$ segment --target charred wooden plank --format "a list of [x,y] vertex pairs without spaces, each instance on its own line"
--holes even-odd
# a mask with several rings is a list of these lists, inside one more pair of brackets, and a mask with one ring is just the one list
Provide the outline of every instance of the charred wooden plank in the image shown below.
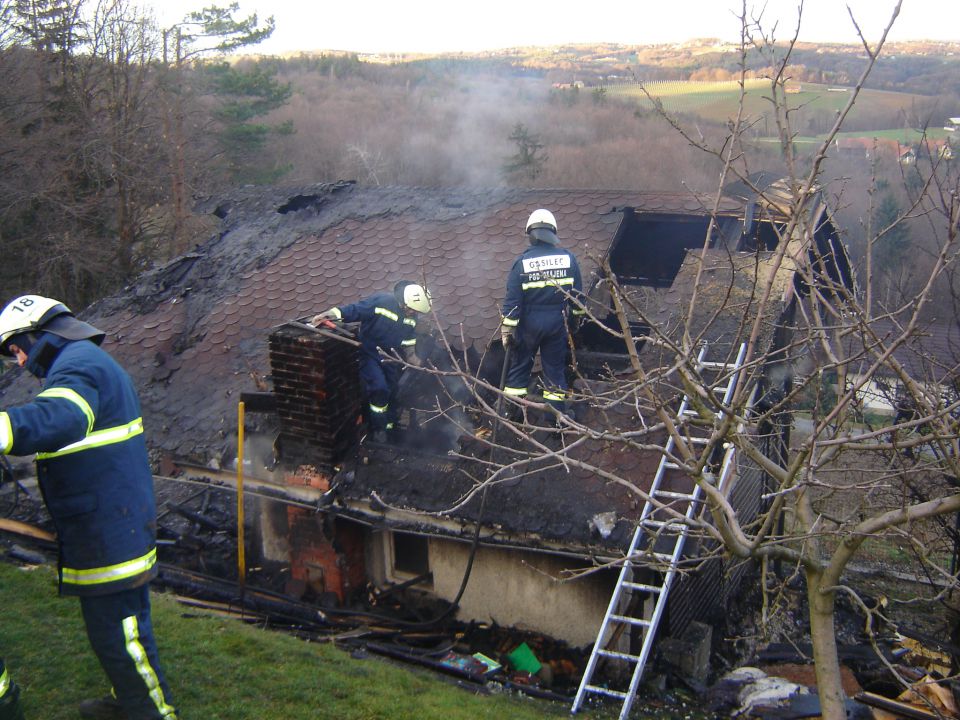
[[53,542],[57,539],[54,534],[35,526],[25,523],[8,519],[0,519],[0,531],[9,532],[34,539],[49,542]]
[[867,692],[863,692],[853,696],[856,700],[872,707],[876,707],[889,712],[915,720],[936,720],[940,717],[937,713],[909,704],[903,702]]

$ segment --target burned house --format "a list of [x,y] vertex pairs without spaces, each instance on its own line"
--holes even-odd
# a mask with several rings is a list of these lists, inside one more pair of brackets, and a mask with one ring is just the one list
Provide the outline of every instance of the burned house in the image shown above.
[[[476,408],[496,382],[504,356],[499,344],[499,307],[509,266],[526,243],[521,226],[532,208],[548,207],[557,218],[561,243],[579,256],[593,318],[574,338],[579,373],[574,387],[583,398],[603,396],[597,388],[630,371],[634,359],[648,367],[663,366],[662,345],[644,342],[653,325],[668,334],[682,327],[692,291],[702,296],[691,324],[729,364],[741,341],[743,320],[756,312],[752,290],[763,273],[773,273],[776,310],[757,337],[768,348],[783,345],[792,305],[804,287],[777,249],[831,256],[840,247],[823,205],[813,243],[781,235],[785,216],[748,195],[724,197],[714,212],[712,198],[648,192],[498,189],[489,191],[364,188],[341,182],[286,191],[250,189],[200,207],[220,220],[218,233],[203,245],[141,278],[135,286],[90,308],[84,317],[110,333],[106,346],[132,374],[140,389],[148,440],[158,472],[230,484],[236,476],[238,404],[244,400],[246,435],[243,469],[247,485],[279,501],[260,501],[248,552],[252,564],[282,568],[286,592],[331,605],[348,604],[369,585],[405,584],[458,605],[458,617],[528,628],[584,647],[594,642],[619,579],[616,562],[623,558],[645,507],[644,498],[663,463],[664,433],[625,446],[597,436],[563,449],[566,462],[549,452],[532,457],[519,440],[510,448],[525,459],[482,490],[491,469],[517,460],[490,462],[486,438],[498,426]],[[397,446],[364,442],[355,346],[328,333],[315,333],[298,322],[325,308],[392,287],[401,278],[424,282],[433,293],[435,312],[420,341],[440,375],[409,371],[407,441]],[[725,606],[740,576],[718,556],[678,582],[659,632],[678,633],[694,618],[710,618]],[[746,519],[759,511],[765,478],[759,468],[739,458],[723,489]],[[583,399],[577,419],[626,430],[656,423],[633,407],[607,400],[601,408]],[[630,299],[628,312],[619,314],[604,281],[613,275]],[[846,266],[834,260],[823,266],[832,281],[846,282]],[[8,403],[29,390],[14,384],[4,391]],[[663,568],[637,569],[637,575],[662,576]],[[684,552],[694,556],[704,548],[691,541]],[[771,456],[782,438],[769,434]],[[557,581],[590,569],[580,580]]]

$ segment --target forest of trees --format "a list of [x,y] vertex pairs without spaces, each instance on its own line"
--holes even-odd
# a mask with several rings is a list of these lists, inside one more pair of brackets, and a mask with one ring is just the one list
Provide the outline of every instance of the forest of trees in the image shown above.
[[155,260],[185,249],[196,236],[189,210],[195,193],[245,180],[244,172],[264,169],[254,161],[270,133],[290,131],[288,127],[263,125],[257,119],[286,100],[290,90],[256,67],[245,72],[220,60],[221,52],[257,42],[272,31],[272,21],[260,24],[255,17],[235,18],[236,7],[203,9],[164,29],[127,0],[0,0],[0,232],[6,257],[0,278],[7,296],[28,290],[53,295],[81,307],[129,280]]
[[[300,184],[344,180],[383,185],[495,187],[500,185],[708,192],[716,187],[719,163],[676,135],[659,114],[610,99],[597,88],[558,92],[550,82],[570,70],[514,58],[437,58],[393,64],[374,64],[350,55],[304,55],[286,59],[230,56],[228,52],[255,52],[257,43],[273,31],[272,19],[238,16],[236,6],[206,8],[165,29],[127,0],[0,0],[0,236],[8,253],[0,277],[7,296],[26,291],[47,292],[80,308],[119,287],[147,268],[208,238],[213,220],[192,214],[194,201],[248,183]],[[884,166],[846,158],[827,170],[838,178],[880,179],[876,203],[887,215],[908,204],[906,185],[895,161]],[[854,250],[863,245],[864,223],[876,214],[860,202],[838,197],[838,210]],[[754,167],[777,173],[784,163],[775,145],[745,146]],[[723,138],[726,126],[697,119],[697,130],[706,140]],[[687,78],[703,71],[702,60],[683,68]],[[923,228],[919,225],[910,238],[922,243]]]

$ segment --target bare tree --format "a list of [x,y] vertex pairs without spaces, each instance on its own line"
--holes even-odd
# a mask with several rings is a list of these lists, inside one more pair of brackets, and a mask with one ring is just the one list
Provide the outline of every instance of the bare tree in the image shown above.
[[[192,67],[207,57],[218,57],[235,49],[257,44],[271,35],[275,26],[273,16],[261,23],[256,13],[238,19],[239,4],[234,2],[225,7],[214,5],[187,14],[181,21],[162,31],[162,43],[160,85],[164,100],[164,134],[168,141],[168,154],[170,161],[170,189],[172,221],[170,232],[173,242],[172,255],[184,250],[191,238],[186,223],[189,213],[188,205],[192,180],[204,174],[204,165],[210,162],[214,153],[208,142],[203,142],[205,132],[195,132],[188,138],[190,117],[197,107],[191,101],[197,94],[190,81]],[[205,148],[188,161],[188,144]]]
[[[769,100],[783,151],[784,172],[772,178],[753,169],[745,137],[754,122],[742,101],[723,142],[715,146],[662,111],[676,131],[721,162],[722,168],[703,248],[688,253],[669,304],[620,281],[608,260],[583,307],[595,328],[626,349],[627,365],[577,382],[577,414],[563,416],[538,401],[499,397],[493,383],[472,376],[462,359],[450,353],[451,372],[472,387],[474,404],[501,428],[496,445],[481,453],[488,473],[471,494],[542,464],[586,471],[631,491],[667,519],[654,534],[680,523],[710,539],[729,557],[791,564],[806,580],[811,638],[823,718],[845,718],[834,622],[837,597],[846,594],[872,618],[873,611],[846,580],[845,570],[866,542],[890,537],[913,546],[930,572],[949,584],[957,580],[931,548],[939,533],[931,520],[960,510],[960,400],[952,389],[957,363],[909,361],[923,357],[931,301],[947,284],[960,247],[960,182],[946,162],[929,166],[906,207],[871,229],[863,271],[854,278],[830,215],[830,199],[870,189],[823,185],[829,150],[878,58],[901,6],[896,4],[880,39],[870,43],[850,16],[867,59],[846,103],[811,155],[799,156],[785,86],[797,33],[784,45],[762,32],[761,18],[751,18],[745,2],[741,16],[743,56],[750,47],[770,54]],[[608,448],[662,453],[701,489],[707,510],[703,516],[686,517],[669,502],[650,494],[648,485],[581,450],[599,440]],[[930,262],[909,296],[877,293],[883,276],[874,265],[881,243],[909,218],[922,219]],[[719,226],[724,190],[737,183],[750,198],[752,223],[765,223],[770,233],[764,241],[744,219],[743,237],[733,246],[723,245]],[[730,495],[737,466],[760,467],[770,482],[767,505],[757,517],[741,517]],[[865,405],[879,382],[889,388],[901,411],[865,420]],[[809,416],[809,432],[788,435],[801,410]],[[720,363],[704,364],[700,354],[705,344],[720,352]],[[497,403],[516,407],[509,422],[499,416]],[[655,563],[647,550],[630,561]],[[636,335],[637,320],[650,334]],[[688,412],[676,411],[681,397]],[[735,367],[739,382],[729,383]],[[802,408],[805,396],[816,400]]]
[[161,141],[160,125],[155,119],[157,107],[152,101],[156,88],[151,68],[157,53],[157,32],[151,20],[125,0],[99,0],[91,22],[90,53],[90,70],[102,101],[96,131],[102,141],[96,145],[103,150],[97,158],[103,174],[111,186],[114,203],[114,224],[117,245],[116,260],[119,271],[126,277],[135,272],[137,249],[145,240],[146,210],[161,198],[161,189],[156,179],[163,173],[159,164]]

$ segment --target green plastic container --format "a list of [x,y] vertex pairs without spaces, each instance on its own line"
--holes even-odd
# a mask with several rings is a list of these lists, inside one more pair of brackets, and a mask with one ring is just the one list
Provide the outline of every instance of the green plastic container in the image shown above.
[[542,665],[528,645],[524,642],[511,652],[507,656],[512,666],[517,670],[529,672],[531,675],[535,675],[541,669]]

